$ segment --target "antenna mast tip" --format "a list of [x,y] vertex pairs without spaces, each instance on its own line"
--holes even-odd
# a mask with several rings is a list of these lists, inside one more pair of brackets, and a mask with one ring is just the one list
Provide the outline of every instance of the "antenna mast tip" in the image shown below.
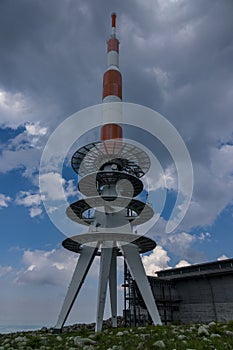
[[115,28],[116,28],[116,14],[114,11],[111,15],[112,19],[112,27]]

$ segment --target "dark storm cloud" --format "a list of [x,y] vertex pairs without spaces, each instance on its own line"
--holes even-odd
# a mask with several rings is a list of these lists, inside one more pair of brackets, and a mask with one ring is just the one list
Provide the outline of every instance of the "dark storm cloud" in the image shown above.
[[[191,155],[194,167],[195,184],[199,183],[201,174],[207,178],[211,178],[209,169],[210,163],[215,161],[211,156],[212,150],[220,142],[224,143],[232,140],[233,123],[232,118],[233,96],[233,1],[181,1],[165,6],[169,3],[165,1],[157,9],[153,7],[153,1],[138,18],[138,22],[134,22],[126,38],[127,42],[122,44],[122,51],[126,46],[132,57],[131,62],[127,54],[125,66],[126,75],[135,68],[134,73],[129,75],[126,80],[125,92],[128,100],[137,103],[142,103],[155,109],[167,117],[174,125],[184,138]],[[206,167],[207,174],[203,174],[197,170],[196,164],[200,163]],[[198,187],[194,185],[194,198],[199,196],[200,191]],[[148,21],[142,21],[145,14]],[[204,177],[202,187],[206,186]],[[140,81],[139,88],[135,81]],[[208,188],[211,192],[216,190]]]
[[[117,31],[120,38],[120,64],[123,77],[123,89],[124,101],[134,102],[153,108],[169,119],[182,135],[190,151],[193,163],[197,186],[194,191],[194,198],[200,198],[200,188],[205,187],[205,178],[212,178],[209,168],[218,156],[218,144],[232,143],[233,60],[233,2],[229,0],[199,0],[191,1],[157,0],[117,2],[104,0],[93,1],[89,0],[39,0],[35,1],[23,0],[18,1],[9,0],[0,2],[0,89],[13,94],[20,93],[30,102],[25,119],[40,121],[53,129],[55,125],[72,113],[85,107],[101,102],[102,76],[106,66],[106,40],[110,33],[110,13],[115,10],[118,15],[118,26]],[[229,194],[223,193],[217,213],[229,202]],[[223,175],[214,171],[220,185]],[[215,182],[209,182],[210,191],[214,191]],[[17,118],[17,112],[12,117]]]
[[[125,100],[150,106],[168,115],[170,119],[182,128],[182,123],[203,114],[203,105],[205,114],[212,112],[204,106],[212,99],[220,99],[221,93],[230,79],[228,67],[232,62],[233,5],[231,1],[198,1],[192,2],[146,1],[143,6],[138,2],[129,1],[123,6],[107,0],[95,1],[30,1],[26,0],[16,1],[7,0],[0,3],[0,42],[1,48],[0,65],[1,87],[14,92],[20,91],[39,99],[40,103],[45,99],[45,103],[57,103],[66,115],[83,107],[100,102],[102,73],[105,68],[105,41],[110,31],[110,13],[114,10],[118,11],[120,24],[121,54]],[[167,75],[167,85],[163,86],[158,76],[158,68]],[[153,73],[152,68],[157,68]]]
[[84,106],[99,100],[101,95],[101,79],[96,79],[100,62],[100,46],[104,54],[104,39],[100,44],[100,37],[101,20],[98,27],[94,26],[92,13],[89,9],[85,1],[22,1],[17,2],[11,1],[0,2],[0,30],[1,60],[0,64],[1,86],[7,90],[15,92],[20,91],[30,95],[37,96],[45,98],[46,103],[58,103],[62,109],[67,109],[66,113],[78,109],[80,104]]
[[105,1],[63,1],[59,0],[35,1],[23,0],[19,1],[1,1],[0,6],[0,44],[1,48],[0,67],[0,85],[3,89],[13,92],[22,92],[40,103],[44,100],[46,104],[57,104],[66,115],[84,107],[101,101],[102,74],[106,66],[106,40],[110,32],[110,14],[113,10],[112,5]]
[[[134,73],[127,78],[132,83],[125,87],[125,93],[133,99],[133,91],[138,89],[133,83],[136,79],[141,82],[140,76],[145,69],[158,68],[167,75],[167,82],[165,86],[159,82],[159,75],[151,71],[150,81],[154,89],[146,89],[142,83],[140,100],[151,98],[150,105],[167,115],[176,125],[182,128],[182,123],[191,123],[191,127],[195,127],[193,121],[202,123],[201,119],[209,120],[211,114],[214,121],[218,122],[217,117],[216,105],[223,104],[223,99],[229,105],[226,97],[227,93],[232,86],[233,50],[233,3],[229,1],[186,1],[173,4],[169,9],[162,10],[158,5],[158,10],[151,5],[146,12],[146,22],[142,12],[139,22],[134,22],[133,27],[122,46],[127,47],[126,56],[127,63],[126,74],[135,68]],[[159,86],[161,92],[157,94],[156,82]],[[225,113],[224,118],[229,117],[229,110]],[[164,92],[164,100],[158,97]],[[132,68],[128,70],[129,62]],[[146,73],[143,79],[146,80]],[[164,4],[169,3],[164,0]],[[138,102],[136,97],[134,102]],[[129,60],[129,52],[131,56]]]

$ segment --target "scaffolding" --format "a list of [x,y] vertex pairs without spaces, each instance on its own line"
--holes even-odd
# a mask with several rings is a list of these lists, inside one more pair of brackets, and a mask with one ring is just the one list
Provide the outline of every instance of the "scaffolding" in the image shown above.
[[[124,308],[123,312],[124,322],[125,327],[144,326],[151,323],[151,319],[136,283],[132,277],[126,263],[124,263]],[[162,321],[164,325],[174,322],[177,318],[173,315],[179,311],[179,305],[181,301],[180,297],[176,294],[175,285],[172,281],[164,280],[157,277],[148,277],[160,316]]]
[[124,290],[124,306],[123,315],[125,328],[126,327],[145,326],[146,324],[151,323],[151,319],[148,312],[140,292],[135,281],[132,277],[128,268],[126,262],[124,262],[124,282],[123,286]]

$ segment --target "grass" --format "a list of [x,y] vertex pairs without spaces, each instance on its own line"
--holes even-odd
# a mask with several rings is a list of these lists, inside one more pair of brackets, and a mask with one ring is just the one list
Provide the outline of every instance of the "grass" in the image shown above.
[[[208,334],[200,334],[200,325],[195,324],[189,325],[150,326],[144,327],[108,329],[101,331],[103,332],[96,333],[84,329],[80,331],[63,333],[59,335],[55,335],[41,331],[33,332],[25,332],[10,334],[0,335],[0,350],[15,349],[30,350],[35,349],[40,350],[61,349],[68,350],[72,349],[97,350],[105,350],[109,349],[116,350],[150,350],[163,348],[167,350],[185,350],[189,349],[202,350],[233,350],[233,321],[226,323],[212,323],[208,325],[203,325]],[[18,336],[23,339],[17,340]],[[94,342],[96,344],[89,344]]]

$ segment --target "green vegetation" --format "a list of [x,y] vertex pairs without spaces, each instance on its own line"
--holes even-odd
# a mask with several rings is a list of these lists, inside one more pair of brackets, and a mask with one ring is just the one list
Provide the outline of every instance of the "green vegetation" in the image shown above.
[[64,350],[73,350],[77,349],[88,350],[148,350],[154,349],[179,350],[229,350],[233,349],[233,321],[226,323],[218,323],[212,322],[208,324],[177,325],[161,326],[153,326],[129,328],[106,329],[98,333],[84,329],[74,332],[66,332],[59,335],[54,335],[51,330],[47,330],[32,332],[23,332],[11,334],[0,335],[0,350],[13,350],[17,349],[26,350],[30,350],[34,349],[41,350],[59,349]]

